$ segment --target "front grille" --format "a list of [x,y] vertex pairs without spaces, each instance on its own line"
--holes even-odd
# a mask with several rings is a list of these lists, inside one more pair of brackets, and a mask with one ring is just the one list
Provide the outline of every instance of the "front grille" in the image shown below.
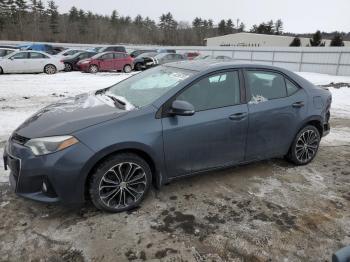
[[11,141],[18,144],[23,145],[31,139],[18,135],[17,133],[14,133],[11,138]]

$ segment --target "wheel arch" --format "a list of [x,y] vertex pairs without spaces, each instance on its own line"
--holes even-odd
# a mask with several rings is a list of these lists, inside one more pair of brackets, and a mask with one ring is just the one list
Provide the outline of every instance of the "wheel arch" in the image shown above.
[[316,116],[311,116],[303,121],[296,134],[303,128],[308,125],[311,125],[316,127],[319,132],[321,138],[323,134],[323,121],[321,116],[314,115]]
[[88,192],[89,185],[89,181],[95,170],[101,163],[105,161],[110,157],[117,154],[126,153],[131,153],[136,155],[140,157],[145,160],[150,167],[152,174],[152,183],[156,188],[160,188],[162,181],[161,173],[159,168],[156,164],[154,157],[152,157],[151,153],[143,148],[134,146],[135,147],[112,148],[104,150],[94,155],[93,159],[89,160],[87,165],[83,169],[83,174],[87,174],[84,177],[84,198],[86,199],[89,197]]

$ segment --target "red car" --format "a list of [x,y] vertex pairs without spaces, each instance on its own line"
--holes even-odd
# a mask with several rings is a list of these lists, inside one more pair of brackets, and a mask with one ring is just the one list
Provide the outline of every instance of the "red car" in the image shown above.
[[131,72],[133,68],[133,58],[126,53],[116,52],[102,52],[104,53],[99,53],[94,56],[90,58],[79,61],[77,65],[80,71],[88,72],[92,73],[96,73],[100,71],[123,71],[127,73]]

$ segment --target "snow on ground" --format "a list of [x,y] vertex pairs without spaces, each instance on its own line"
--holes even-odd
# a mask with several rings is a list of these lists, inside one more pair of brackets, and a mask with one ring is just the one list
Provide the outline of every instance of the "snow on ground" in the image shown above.
[[303,77],[311,82],[316,85],[327,85],[333,83],[346,83],[350,84],[350,76],[338,76],[325,74],[306,72],[295,72],[299,75]]

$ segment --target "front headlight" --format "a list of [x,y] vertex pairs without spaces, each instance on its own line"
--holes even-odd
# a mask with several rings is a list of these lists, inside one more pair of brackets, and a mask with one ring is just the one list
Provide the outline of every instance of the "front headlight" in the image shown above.
[[71,136],[52,136],[54,137],[49,137],[37,138],[31,139],[27,142],[24,145],[30,148],[34,155],[38,156],[47,154],[59,151],[71,146],[79,142],[75,137]]

